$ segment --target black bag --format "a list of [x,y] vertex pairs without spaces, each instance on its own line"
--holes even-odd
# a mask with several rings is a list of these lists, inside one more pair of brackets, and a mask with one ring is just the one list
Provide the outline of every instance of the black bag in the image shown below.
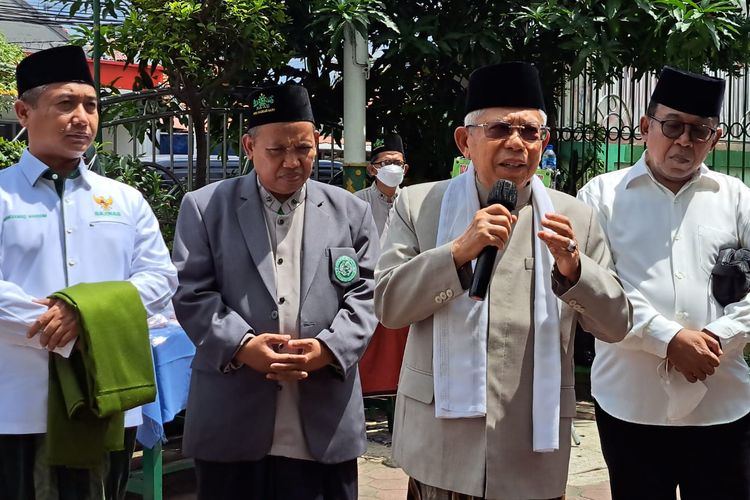
[[720,250],[716,263],[712,270],[712,291],[716,300],[724,307],[732,303],[737,302],[745,297],[750,291],[750,250],[744,248],[738,249],[727,248]]

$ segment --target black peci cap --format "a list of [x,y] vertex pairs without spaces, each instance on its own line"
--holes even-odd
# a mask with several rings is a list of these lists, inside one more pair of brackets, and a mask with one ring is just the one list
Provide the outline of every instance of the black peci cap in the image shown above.
[[307,121],[315,123],[308,92],[304,87],[297,85],[284,85],[263,88],[253,93],[249,96],[250,102],[251,114],[247,124],[251,128],[269,123]]
[[665,66],[662,71],[651,97],[652,101],[674,109],[678,111],[702,117],[719,117],[722,108],[725,89],[725,80],[694,73],[667,66]]
[[529,108],[545,110],[542,88],[537,69],[531,63],[521,62],[508,62],[481,67],[472,72],[469,78],[465,107],[465,114],[476,110],[497,107]]
[[376,139],[372,144],[371,154],[371,158],[375,158],[380,153],[388,151],[392,151],[404,153],[404,149],[402,139],[397,133],[392,133],[384,136],[384,137]]
[[26,57],[16,66],[16,80],[18,96],[33,88],[53,83],[70,82],[78,82],[95,86],[83,48],[76,46],[66,45],[43,50],[32,54]]

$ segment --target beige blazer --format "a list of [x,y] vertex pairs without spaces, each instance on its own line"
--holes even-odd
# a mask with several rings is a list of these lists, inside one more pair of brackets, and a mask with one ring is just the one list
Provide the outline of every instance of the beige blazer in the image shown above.
[[426,484],[471,495],[501,500],[522,500],[560,497],[565,491],[570,450],[570,429],[575,410],[573,347],[576,322],[605,342],[622,340],[631,326],[632,309],[620,284],[612,272],[609,248],[591,208],[567,195],[552,190],[548,191],[556,210],[570,218],[581,250],[581,278],[569,291],[554,290],[563,302],[560,324],[562,366],[560,450],[550,453],[533,453],[531,443],[533,360],[533,213],[530,204],[521,208],[510,240],[497,259],[487,298],[489,305],[487,412],[486,418],[436,419],[434,414],[432,349],[433,343],[432,315],[451,299],[463,293],[448,244],[435,248],[441,202],[449,181],[405,187],[396,201],[384,239],[381,257],[376,268],[375,309],[382,324],[394,328],[411,325],[398,390],[393,441],[393,456],[409,475]]

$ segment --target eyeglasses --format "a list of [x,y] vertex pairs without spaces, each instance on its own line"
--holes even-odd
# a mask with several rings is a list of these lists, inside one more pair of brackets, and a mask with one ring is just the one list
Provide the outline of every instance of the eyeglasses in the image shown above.
[[689,136],[691,141],[700,143],[704,143],[710,140],[712,136],[716,133],[716,129],[710,127],[702,124],[686,123],[682,121],[672,119],[662,120],[648,114],[648,117],[661,124],[662,134],[666,137],[672,139],[677,139],[683,134],[686,126],[689,126]]
[[516,125],[503,121],[493,121],[480,124],[466,125],[467,128],[475,127],[479,127],[483,128],[485,137],[489,139],[507,139],[511,137],[514,130],[517,130],[522,140],[526,142],[536,142],[544,140],[548,133],[548,127],[544,127],[536,124],[530,123],[520,125]]
[[384,161],[370,163],[377,169],[378,169],[385,165],[391,164],[396,165],[402,167],[406,165],[407,164],[403,161],[397,160],[382,160]]

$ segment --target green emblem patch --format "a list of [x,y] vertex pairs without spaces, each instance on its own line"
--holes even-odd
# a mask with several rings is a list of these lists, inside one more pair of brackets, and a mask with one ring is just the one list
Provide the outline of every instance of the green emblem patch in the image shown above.
[[336,279],[343,283],[349,283],[356,277],[357,271],[357,264],[350,256],[339,256],[334,263],[334,272]]
[[382,139],[377,139],[372,146],[372,149],[376,149],[384,146],[384,140]]
[[257,110],[268,109],[274,102],[274,96],[267,96],[261,93],[257,98],[253,100],[253,107]]

